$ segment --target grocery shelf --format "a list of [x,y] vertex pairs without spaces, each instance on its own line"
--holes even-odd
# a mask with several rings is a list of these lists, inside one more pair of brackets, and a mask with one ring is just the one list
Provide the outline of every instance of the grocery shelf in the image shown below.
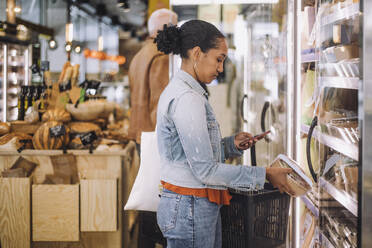
[[319,210],[309,198],[305,195],[301,196],[300,198],[306,206],[313,214],[315,217],[319,218]]
[[[358,145],[346,143],[344,140],[319,132],[316,128],[313,132],[313,137],[323,144],[342,154],[355,160],[358,161],[358,155],[359,157],[358,149]],[[301,132],[307,134],[309,130],[309,126],[302,123],[301,128]]]
[[342,190],[337,189],[337,188],[322,177],[321,177],[319,182],[321,187],[324,188],[327,192],[329,194],[342,205],[351,212],[354,216],[358,217],[358,206],[357,201],[353,198],[346,192]]
[[320,88],[327,87],[341,88],[350,89],[354,89],[358,90],[359,88],[359,78],[357,77],[321,77],[319,81],[320,81]]
[[321,20],[321,24],[322,26],[332,24],[336,22],[344,20],[359,14],[360,13],[359,4],[360,3],[355,3],[343,8],[336,12],[323,16]]
[[306,63],[315,62],[319,61],[319,54],[314,53],[310,53],[308,54],[302,54],[301,57],[301,63]]

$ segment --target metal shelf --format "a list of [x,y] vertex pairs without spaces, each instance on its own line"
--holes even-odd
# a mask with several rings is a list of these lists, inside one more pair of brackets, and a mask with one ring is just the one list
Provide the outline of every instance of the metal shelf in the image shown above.
[[300,197],[303,202],[306,206],[313,214],[315,217],[319,218],[319,210],[309,198],[305,195],[304,195]]
[[314,53],[310,53],[308,54],[302,54],[301,57],[301,63],[306,63],[315,62],[319,61],[319,54]]
[[326,180],[325,179],[321,177],[319,182],[321,187],[325,189],[327,192],[329,194],[342,205],[351,212],[354,216],[358,217],[358,205],[357,201],[353,198],[346,192],[338,189]]
[[348,6],[337,11],[336,12],[322,17],[321,21],[321,25],[323,26],[335,23],[336,22],[344,20],[352,17],[359,14],[360,12],[359,7],[359,3],[355,3]]
[[322,88],[327,87],[340,88],[349,89],[353,89],[358,90],[359,88],[359,78],[353,77],[321,77],[320,80],[320,87]]
[[[321,143],[346,156],[358,161],[359,158],[358,147],[357,145],[347,143],[343,140],[320,132],[316,129],[314,129],[313,136],[316,139]],[[309,130],[309,126],[302,123],[301,128],[301,132],[307,134]]]

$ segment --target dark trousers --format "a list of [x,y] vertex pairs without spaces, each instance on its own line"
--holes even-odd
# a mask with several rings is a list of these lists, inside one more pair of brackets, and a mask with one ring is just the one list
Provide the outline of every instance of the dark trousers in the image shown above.
[[[164,248],[166,247],[166,240],[163,236],[157,224],[156,212],[139,211],[139,227],[138,244],[138,248],[155,248],[156,243],[162,244]],[[136,144],[136,148],[139,156],[140,158],[140,144]]]

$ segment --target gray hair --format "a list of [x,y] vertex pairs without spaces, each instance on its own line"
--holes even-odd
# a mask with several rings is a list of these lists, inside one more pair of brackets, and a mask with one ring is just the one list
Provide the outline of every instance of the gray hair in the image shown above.
[[164,24],[171,24],[176,25],[177,23],[178,17],[176,13],[168,9],[163,8],[157,10],[153,12],[148,20],[148,25],[147,23],[149,35],[150,37],[154,37],[156,36],[158,31],[163,29]]

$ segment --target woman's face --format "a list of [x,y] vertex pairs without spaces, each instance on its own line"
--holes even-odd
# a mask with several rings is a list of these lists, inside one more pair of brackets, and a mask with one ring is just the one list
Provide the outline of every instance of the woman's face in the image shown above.
[[205,53],[201,52],[201,54],[196,64],[196,70],[199,80],[204,83],[209,83],[216,79],[219,73],[223,72],[223,65],[224,61],[227,56],[228,48],[226,40],[227,39],[221,38],[218,41],[218,47],[210,49],[209,51]]

